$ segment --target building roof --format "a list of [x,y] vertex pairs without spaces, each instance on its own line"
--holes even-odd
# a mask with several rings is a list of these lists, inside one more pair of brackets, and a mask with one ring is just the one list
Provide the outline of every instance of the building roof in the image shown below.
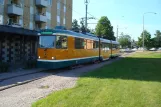
[[27,29],[14,27],[6,25],[0,25],[0,32],[9,33],[17,34],[24,35],[33,36],[37,36],[37,31],[35,30],[29,30]]

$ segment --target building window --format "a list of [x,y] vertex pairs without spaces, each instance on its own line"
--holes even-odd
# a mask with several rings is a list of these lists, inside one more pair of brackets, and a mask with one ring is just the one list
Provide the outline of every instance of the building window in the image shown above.
[[30,21],[33,22],[34,20],[34,15],[32,14],[30,14]]
[[57,9],[57,15],[60,16],[60,9]]
[[57,23],[61,24],[60,23],[60,16],[57,16]]
[[75,49],[86,49],[86,40],[84,39],[79,38],[75,38]]
[[64,5],[66,5],[66,0],[64,0]]
[[40,30],[42,27],[41,23],[35,23],[35,26],[36,30]]
[[66,19],[64,17],[63,21],[63,24],[66,25]]
[[50,26],[45,26],[45,29],[50,29]]
[[33,21],[32,23],[31,21],[29,26],[32,31],[33,29]]
[[30,0],[30,6],[33,6],[34,2],[33,0]]
[[57,26],[60,26],[60,22],[57,22]]
[[56,48],[59,49],[67,49],[67,36],[56,36]]
[[2,5],[0,5],[0,15],[3,15],[4,13],[4,6]]
[[4,0],[0,0],[0,4],[4,5]]
[[61,9],[60,6],[60,0],[57,0],[57,9]]
[[3,15],[0,15],[0,25],[4,24],[3,23]]
[[34,14],[34,10],[33,7],[30,7],[30,14]]
[[19,20],[19,24],[23,27],[23,20]]
[[64,6],[64,13],[66,13],[66,6]]
[[51,20],[51,13],[47,12],[46,13],[47,19]]
[[48,0],[48,5],[52,5],[52,0]]

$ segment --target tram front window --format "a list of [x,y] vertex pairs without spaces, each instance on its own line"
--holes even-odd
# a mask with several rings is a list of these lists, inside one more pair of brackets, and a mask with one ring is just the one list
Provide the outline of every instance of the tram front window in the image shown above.
[[54,48],[55,47],[55,43],[56,37],[54,36],[40,36],[39,47],[42,48]]

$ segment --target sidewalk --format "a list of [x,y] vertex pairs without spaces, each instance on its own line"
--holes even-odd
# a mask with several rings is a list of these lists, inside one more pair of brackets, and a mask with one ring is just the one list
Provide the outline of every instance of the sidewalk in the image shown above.
[[11,78],[19,76],[24,75],[30,74],[38,72],[45,70],[46,69],[37,68],[33,68],[35,69],[18,69],[11,72],[1,73],[0,74],[0,81]]

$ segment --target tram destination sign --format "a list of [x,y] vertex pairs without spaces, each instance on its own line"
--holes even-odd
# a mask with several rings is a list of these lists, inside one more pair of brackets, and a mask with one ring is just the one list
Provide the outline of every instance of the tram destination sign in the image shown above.
[[52,35],[54,33],[50,31],[42,31],[41,34],[44,35]]

